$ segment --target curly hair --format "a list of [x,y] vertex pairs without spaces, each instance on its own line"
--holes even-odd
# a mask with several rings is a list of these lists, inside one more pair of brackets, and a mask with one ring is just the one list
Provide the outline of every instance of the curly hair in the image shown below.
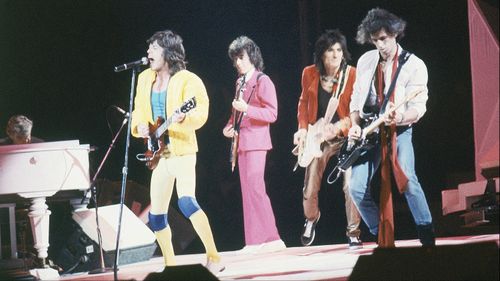
[[404,37],[404,33],[406,25],[406,22],[402,19],[386,10],[379,8],[374,8],[368,12],[366,16],[358,27],[357,33],[356,40],[359,44],[371,43],[371,35],[378,33],[380,30],[384,29],[389,35],[396,36],[397,41]]
[[183,40],[180,35],[177,34],[170,30],[166,30],[162,31],[158,31],[153,35],[146,41],[150,45],[156,41],[159,46],[163,48],[163,56],[165,60],[168,64],[170,70],[170,74],[173,75],[177,72],[181,70],[186,69],[185,52],[183,45]]
[[228,55],[230,59],[234,62],[238,56],[240,56],[245,50],[248,55],[250,61],[258,71],[264,71],[264,62],[261,53],[260,49],[256,43],[251,39],[246,36],[238,36],[229,46],[228,51]]
[[333,30],[326,30],[317,40],[315,44],[315,49],[313,57],[314,59],[314,63],[321,74],[324,75],[325,73],[325,69],[322,58],[325,52],[332,46],[337,43],[339,43],[342,49],[344,62],[350,61],[351,55],[347,48],[347,44],[345,36],[337,29]]

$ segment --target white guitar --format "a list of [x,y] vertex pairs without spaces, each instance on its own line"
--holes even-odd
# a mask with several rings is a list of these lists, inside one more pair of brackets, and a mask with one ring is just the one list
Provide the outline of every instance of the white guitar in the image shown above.
[[[314,158],[319,158],[322,154],[321,145],[325,140],[323,134],[325,130],[325,126],[330,122],[338,106],[339,100],[333,96],[329,101],[325,116],[317,120],[315,124],[309,124],[308,127],[306,137],[302,139],[296,147],[291,152],[298,157],[297,163],[294,169],[294,171],[297,167],[297,165],[301,167],[307,167],[311,163]],[[339,120],[334,126],[340,125]]]
[[[348,74],[350,71],[350,66],[344,63],[340,76],[341,83],[336,89],[329,101],[325,115],[323,118],[318,119],[314,125],[309,124],[306,137],[302,140],[299,143],[291,152],[299,158],[293,170],[296,170],[297,166],[306,167],[311,163],[314,158],[321,157],[322,154],[321,145],[325,140],[324,138],[325,126],[330,123],[336,111],[339,104],[339,98],[342,92],[344,91],[347,84]],[[350,127],[350,120],[348,118],[337,122],[333,125],[342,128],[345,126]],[[349,122],[349,124],[345,124],[345,122]]]

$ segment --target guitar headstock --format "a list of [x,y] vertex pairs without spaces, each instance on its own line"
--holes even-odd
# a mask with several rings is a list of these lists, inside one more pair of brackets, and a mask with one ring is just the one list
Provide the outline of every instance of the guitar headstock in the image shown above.
[[195,97],[193,97],[191,98],[185,102],[183,104],[180,108],[180,112],[185,113],[186,113],[195,108],[196,106],[196,101]]
[[238,87],[240,89],[244,88],[244,87],[246,84],[247,83],[246,78],[246,74],[243,74],[243,75],[239,77],[237,81]]

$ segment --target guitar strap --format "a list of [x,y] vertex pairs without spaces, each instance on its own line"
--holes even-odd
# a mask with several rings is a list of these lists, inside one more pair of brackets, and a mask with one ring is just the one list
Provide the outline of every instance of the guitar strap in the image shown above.
[[[255,91],[259,84],[258,84],[260,77],[261,77],[266,74],[262,73],[261,71],[257,76],[256,81],[256,85],[253,86],[252,91],[248,98],[246,102],[248,104],[252,97]],[[240,125],[242,121],[243,115],[245,114],[241,114],[240,112],[239,117],[235,125],[234,126],[235,129],[239,132]]]
[[391,82],[390,86],[382,104],[380,108],[380,114],[378,115],[382,115],[385,111],[386,106],[391,97],[392,93],[394,92],[395,84],[399,75],[400,71],[402,67],[411,55],[412,54],[405,50],[403,50],[398,59],[398,67],[394,76],[394,77]]
[[336,90],[333,96],[334,96],[337,98],[339,98],[340,94],[343,90],[343,89],[346,79],[347,76],[346,73],[349,67],[347,63],[344,60],[343,63],[341,75],[341,78],[339,86]]
[[343,91],[344,86],[347,79],[348,79],[348,75],[346,73],[349,68],[350,70],[350,68],[346,62],[344,60],[342,67],[340,75],[341,77],[339,86],[338,86],[333,94],[330,99],[325,114],[324,118],[329,120],[324,120],[327,122],[325,123],[330,123],[336,111],[338,106],[338,102],[336,102],[334,107],[329,106],[331,105],[334,99],[339,99],[340,95]]

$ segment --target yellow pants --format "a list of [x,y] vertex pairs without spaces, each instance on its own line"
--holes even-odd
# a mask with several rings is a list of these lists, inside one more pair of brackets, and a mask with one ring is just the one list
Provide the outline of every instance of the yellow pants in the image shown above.
[[[167,157],[160,159],[158,165],[153,171],[151,181],[151,188],[150,192],[151,202],[151,208],[150,213],[156,215],[167,214],[175,183],[178,197],[179,198],[186,196],[195,198],[196,184],[196,174],[195,170],[196,162],[196,154],[192,154],[180,156],[171,156],[167,154]],[[205,248],[208,258],[216,262],[220,260],[218,252],[215,245],[212,233],[207,216],[201,208],[189,217],[197,234],[200,238]],[[175,265],[175,256],[172,245],[171,238],[171,230],[170,225],[163,229],[155,232],[156,236],[164,257],[166,265]]]

